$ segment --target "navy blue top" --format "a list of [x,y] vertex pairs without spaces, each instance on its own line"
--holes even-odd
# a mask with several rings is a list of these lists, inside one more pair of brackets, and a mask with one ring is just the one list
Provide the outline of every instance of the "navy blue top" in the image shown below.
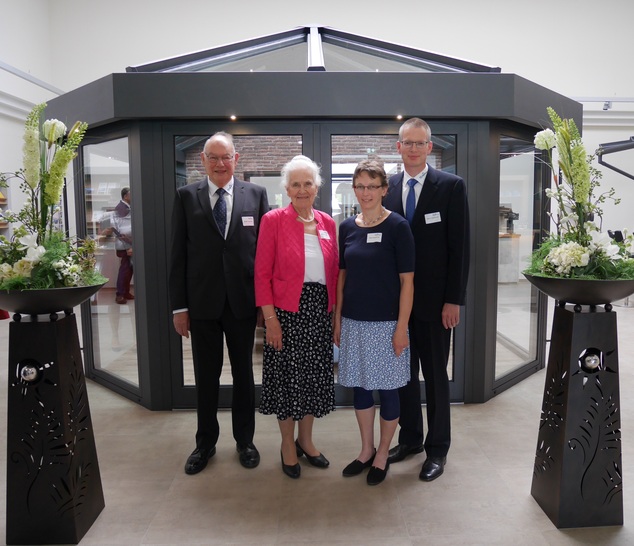
[[393,321],[398,320],[400,292],[400,273],[414,272],[415,256],[414,239],[408,222],[397,213],[391,213],[382,223],[371,227],[359,227],[355,222],[355,217],[349,217],[342,222],[339,229],[340,269],[345,269],[346,273],[343,295],[342,317],[360,321]]

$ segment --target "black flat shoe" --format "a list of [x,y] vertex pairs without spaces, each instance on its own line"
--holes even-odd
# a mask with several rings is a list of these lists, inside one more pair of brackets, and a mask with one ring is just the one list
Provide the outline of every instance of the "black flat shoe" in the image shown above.
[[330,464],[328,460],[321,452],[318,456],[312,456],[305,452],[301,447],[297,439],[295,443],[297,455],[298,457],[305,456],[309,463],[314,466],[320,468],[327,468]]
[[288,476],[293,479],[298,479],[301,474],[301,467],[299,463],[297,463],[294,465],[289,465],[285,464],[282,453],[280,452],[282,467],[284,473]]
[[260,461],[260,455],[257,449],[252,442],[247,444],[237,444],[236,449],[239,455],[239,460],[242,466],[246,468],[253,468],[257,467]]
[[209,459],[214,456],[216,452],[216,448],[214,447],[210,449],[202,449],[196,448],[187,459],[185,467],[185,473],[189,475],[197,474],[206,467]]
[[393,448],[389,450],[388,460],[390,464],[402,461],[409,455],[421,453],[424,449],[423,443],[417,445],[399,444]]
[[361,462],[360,460],[356,459],[345,467],[342,472],[343,477],[350,477],[358,475],[362,473],[364,469],[371,467],[374,460],[376,453],[376,449],[375,452],[369,460],[365,462]]
[[367,476],[367,484],[371,486],[377,485],[383,482],[387,474],[389,467],[389,463],[386,463],[385,469],[381,469],[372,465]]

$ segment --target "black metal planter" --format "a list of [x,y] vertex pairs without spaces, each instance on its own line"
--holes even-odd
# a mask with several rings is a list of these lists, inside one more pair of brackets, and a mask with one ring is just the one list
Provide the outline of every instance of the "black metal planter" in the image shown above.
[[89,529],[105,506],[83,369],[75,315],[69,312],[57,321],[57,315],[52,314],[50,320],[38,321],[36,316],[26,321],[16,314],[9,330],[8,411],[7,440],[7,497],[6,544],[49,544],[78,543]]

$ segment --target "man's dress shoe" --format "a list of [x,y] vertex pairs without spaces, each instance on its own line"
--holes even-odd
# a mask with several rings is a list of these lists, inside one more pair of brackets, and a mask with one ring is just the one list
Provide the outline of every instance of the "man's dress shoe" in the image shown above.
[[437,478],[442,475],[444,471],[444,467],[446,463],[446,457],[428,457],[423,464],[419,477],[422,481],[431,481]]
[[305,452],[297,440],[295,442],[297,455],[298,457],[305,456],[309,463],[313,466],[320,468],[326,468],[329,466],[329,462],[327,458],[321,453],[316,456],[312,456]]
[[214,456],[216,452],[216,448],[214,447],[210,449],[196,448],[188,458],[185,467],[185,473],[191,475],[196,474],[203,470],[207,465],[209,459]]
[[236,449],[239,455],[239,459],[242,466],[246,468],[253,468],[257,467],[260,461],[260,455],[257,449],[252,442],[247,444],[237,444]]
[[393,448],[389,452],[388,461],[390,464],[402,461],[409,455],[421,453],[424,449],[423,444],[413,445],[399,443],[398,445]]

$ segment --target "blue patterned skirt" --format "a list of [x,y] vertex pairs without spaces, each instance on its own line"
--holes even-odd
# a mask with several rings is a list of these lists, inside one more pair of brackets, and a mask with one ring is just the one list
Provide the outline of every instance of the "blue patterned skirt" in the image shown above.
[[410,348],[406,348],[398,358],[395,354],[392,344],[392,338],[396,327],[397,321],[359,321],[342,317],[338,380],[341,385],[348,387],[361,387],[367,390],[386,389],[394,389],[404,386],[410,378]]

